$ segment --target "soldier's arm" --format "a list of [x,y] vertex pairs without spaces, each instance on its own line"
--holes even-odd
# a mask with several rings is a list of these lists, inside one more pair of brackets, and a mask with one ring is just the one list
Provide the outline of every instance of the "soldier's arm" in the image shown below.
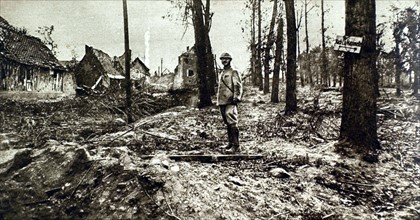
[[242,81],[240,76],[238,72],[238,71],[234,70],[232,74],[232,82],[234,91],[233,98],[239,100],[241,99],[242,93]]

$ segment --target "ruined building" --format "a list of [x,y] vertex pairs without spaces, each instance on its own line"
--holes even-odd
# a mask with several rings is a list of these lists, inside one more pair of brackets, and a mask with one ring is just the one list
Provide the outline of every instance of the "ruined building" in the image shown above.
[[183,52],[178,58],[178,64],[176,68],[175,69],[175,74],[172,89],[176,90],[179,89],[189,89],[196,88],[197,84],[197,56],[196,56],[194,47],[190,48],[188,46],[186,52]]
[[[100,91],[107,90],[118,90],[123,89],[125,77],[125,58],[124,54],[118,57],[114,56],[113,58],[101,50],[85,45],[85,55],[75,68],[76,82],[79,87],[82,87]],[[150,77],[149,70],[139,58],[137,58],[130,64],[130,77],[135,88],[140,87],[145,78]]]
[[57,59],[49,48],[38,38],[28,35],[25,30],[16,28],[9,24],[4,18],[0,17],[0,91],[18,91],[41,92],[63,92],[74,93],[74,84],[73,75],[64,68]]

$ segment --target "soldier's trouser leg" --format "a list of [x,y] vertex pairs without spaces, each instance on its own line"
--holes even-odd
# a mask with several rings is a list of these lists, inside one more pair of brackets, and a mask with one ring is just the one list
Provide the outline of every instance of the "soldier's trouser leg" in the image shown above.
[[223,105],[225,106],[220,106],[220,108],[223,120],[227,127],[229,142],[229,147],[227,148],[233,148],[230,150],[234,150],[231,152],[235,152],[239,150],[239,130],[237,126],[238,120],[238,115],[237,106],[235,105]]
[[239,146],[239,129],[236,125],[231,127],[232,137],[232,144],[234,148],[238,148]]
[[235,126],[238,122],[238,113],[237,106],[235,105],[223,105],[219,107],[222,115],[223,120],[226,125],[230,125]]
[[228,143],[228,144],[221,147],[224,149],[230,149],[232,146],[232,131],[231,127],[228,123],[228,121],[226,113],[226,105],[221,105],[220,108],[220,110],[224,124],[227,126]]

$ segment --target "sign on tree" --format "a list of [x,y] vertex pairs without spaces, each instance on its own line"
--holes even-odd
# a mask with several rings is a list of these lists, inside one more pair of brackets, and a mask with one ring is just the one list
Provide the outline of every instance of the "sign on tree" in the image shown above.
[[363,37],[347,36],[337,36],[336,41],[334,46],[334,50],[338,51],[354,53],[360,53],[361,49],[361,46],[363,41]]

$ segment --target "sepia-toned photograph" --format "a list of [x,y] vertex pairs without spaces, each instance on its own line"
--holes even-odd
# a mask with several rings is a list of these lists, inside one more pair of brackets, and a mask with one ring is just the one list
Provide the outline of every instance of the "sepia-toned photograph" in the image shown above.
[[94,219],[235,220],[287,220],[369,220],[420,219],[420,0],[0,0],[0,220]]

